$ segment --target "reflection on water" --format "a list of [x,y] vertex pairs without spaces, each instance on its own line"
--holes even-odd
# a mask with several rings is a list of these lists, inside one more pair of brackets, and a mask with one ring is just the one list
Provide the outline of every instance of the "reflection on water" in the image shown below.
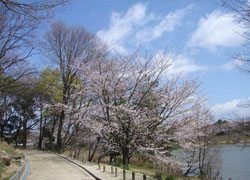
[[230,178],[234,180],[250,180],[250,147],[248,147],[243,149],[238,147],[234,145],[224,145],[219,147],[221,147],[221,153],[222,165],[221,167],[220,174],[223,178],[224,180],[228,180],[228,178]]
[[[211,159],[214,164],[212,164],[213,168],[214,168],[215,172],[219,169],[220,171],[220,175],[224,180],[228,180],[230,178],[233,180],[250,180],[250,147],[243,148],[243,149],[238,146],[234,145],[219,145],[221,146],[216,146],[211,148],[210,151],[214,152],[215,149],[218,153],[215,153],[214,159]],[[172,154],[180,159],[185,159],[185,153],[181,150],[177,150],[172,153]]]

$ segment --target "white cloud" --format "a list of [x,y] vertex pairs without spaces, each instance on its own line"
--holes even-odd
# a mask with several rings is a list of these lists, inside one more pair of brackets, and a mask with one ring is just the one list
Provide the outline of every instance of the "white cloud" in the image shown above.
[[[176,55],[174,52],[167,52],[170,54],[165,54],[167,53],[162,50],[159,50],[153,57],[152,61],[157,64],[161,66],[162,65],[168,65],[168,67],[166,70],[163,74],[163,76],[173,76],[180,75],[184,76],[190,73],[200,71],[204,71],[208,69],[208,68],[209,67],[196,64],[195,61],[183,54]],[[143,60],[145,59],[141,58],[142,61],[145,61]]]
[[164,18],[161,18],[160,23],[159,21],[156,25],[152,27],[148,27],[141,30],[136,33],[136,39],[142,42],[149,41],[151,41],[158,38],[162,36],[164,32],[170,32],[174,31],[176,26],[180,25],[181,23],[182,18],[184,17],[188,10],[192,9],[192,5],[190,5],[185,8],[177,10],[173,12],[168,13]]
[[146,5],[144,4],[139,3],[128,9],[128,10],[124,16],[121,16],[121,13],[113,12],[112,13],[110,21],[110,25],[108,30],[102,30],[97,32],[97,36],[110,46],[110,48],[114,48],[118,51],[122,53],[126,53],[126,49],[123,47],[123,43],[122,40],[131,34],[132,30],[133,30],[134,26],[141,26],[144,24],[154,16],[152,14],[148,15],[146,15]]
[[234,21],[233,14],[231,13],[223,14],[223,13],[219,11],[215,11],[205,17],[200,19],[197,30],[193,33],[191,38],[188,42],[187,46],[190,47],[202,47],[207,48],[211,50],[215,49],[217,46],[234,47],[239,45],[243,43],[243,39],[240,34],[241,34],[245,31],[244,30],[240,24]]
[[212,114],[219,118],[223,118],[227,117],[231,115],[236,115],[240,117],[249,117],[250,115],[250,106],[246,107],[244,107],[245,104],[249,104],[250,98],[249,96],[247,99],[235,99],[231,101],[221,104],[217,104],[211,107],[211,110]]
[[230,71],[228,70],[233,70],[235,68],[236,62],[237,61],[234,60],[230,61],[226,63],[221,65],[219,68],[220,69]]
[[215,67],[214,70],[222,70],[229,71],[237,68],[238,67],[242,66],[242,62],[236,59],[229,61],[228,62],[223,64],[218,67]]
[[127,48],[128,43],[135,45],[139,43],[147,42],[161,37],[165,32],[169,32],[174,31],[177,25],[181,25],[181,20],[184,16],[188,10],[192,9],[192,5],[187,6],[186,8],[177,10],[173,12],[171,12],[164,16],[156,16],[153,12],[149,13],[147,12],[147,8],[146,4],[139,3],[129,8],[125,14],[117,12],[112,12],[110,22],[109,28],[107,29],[101,30],[97,32],[97,36],[111,48],[116,50],[121,53],[125,54],[128,53]]
[[188,57],[187,57],[184,55],[178,55],[176,59],[173,63],[173,64],[169,69],[169,74],[179,74],[186,75],[186,74],[194,72],[207,70],[207,67],[205,66],[200,65],[196,64],[195,63],[193,60]]

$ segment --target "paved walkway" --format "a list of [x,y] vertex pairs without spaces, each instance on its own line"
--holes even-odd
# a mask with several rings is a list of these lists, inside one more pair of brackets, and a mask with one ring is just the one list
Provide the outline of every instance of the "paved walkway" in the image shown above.
[[26,155],[29,160],[29,174],[27,179],[30,180],[94,180],[94,178],[92,177],[86,172],[80,168],[66,160],[53,154],[39,151],[25,151]]
[[[73,164],[73,162],[81,166],[101,180],[123,180],[123,170],[117,167],[117,177],[115,171],[115,167],[113,167],[113,174],[111,171],[111,166],[105,165],[105,173],[102,164],[100,167],[96,164],[92,164],[88,162],[81,162],[61,155],[61,157],[57,155],[40,151],[25,151],[26,155],[29,160],[29,172],[27,180],[85,180],[93,180],[95,179],[85,171],[78,166]],[[126,180],[132,180],[132,171],[126,171]],[[143,180],[143,175],[136,173],[134,178],[137,180]],[[147,177],[147,180],[152,180],[152,178]]]

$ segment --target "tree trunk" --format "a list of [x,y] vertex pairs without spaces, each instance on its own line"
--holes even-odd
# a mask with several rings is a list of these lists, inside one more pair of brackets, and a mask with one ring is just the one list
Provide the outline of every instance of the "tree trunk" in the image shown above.
[[98,161],[98,165],[101,161],[101,159],[107,154],[103,154],[99,156]]
[[4,136],[4,125],[1,125],[0,128],[1,129],[0,134],[0,138],[2,138],[3,140]]
[[190,166],[186,171],[184,174],[186,177],[188,175],[192,168],[192,166]]
[[[15,145],[17,149],[18,146],[18,137],[20,133],[20,130],[22,126],[22,124],[19,124],[19,125],[15,134],[14,137]],[[19,122],[21,122],[21,117],[19,117]]]
[[89,160],[91,162],[93,159],[96,152],[101,138],[99,137],[98,136],[96,144],[92,153],[91,155],[91,150],[89,150],[88,162]]
[[128,147],[124,147],[123,149],[122,147],[123,161],[123,167],[126,167],[124,168],[128,167],[129,157],[129,148]]
[[57,144],[56,149],[58,153],[61,153],[62,147],[62,131],[65,115],[64,109],[63,111],[62,109],[59,121],[59,123],[57,137]]
[[81,157],[80,156],[81,150],[81,145],[78,146],[78,151],[77,158]]
[[[0,119],[0,125],[1,123],[0,127],[1,129],[0,134],[0,138],[4,139],[4,132],[5,126],[6,122],[5,124],[6,119],[4,118],[8,115],[4,115],[7,113],[5,111],[1,113],[0,116],[2,119]],[[6,107],[6,97],[4,97],[4,101],[3,103]]]
[[26,149],[27,135],[27,122],[26,113],[24,110],[23,119],[23,148]]
[[109,158],[109,162],[112,163],[114,159],[114,155],[112,154],[110,154]]
[[70,157],[74,156],[73,155],[72,150],[73,147],[71,145],[70,150]]
[[43,108],[41,106],[40,115],[40,125],[39,129],[40,127],[39,138],[38,149],[41,150],[42,148],[43,134],[44,134],[43,131],[44,131],[43,126],[43,116],[42,112]]
[[52,128],[50,134],[49,140],[49,144],[52,144],[53,140],[53,136],[55,128],[57,121],[57,119],[55,118],[53,118],[53,123]]
[[[61,153],[63,147],[61,146],[63,145],[62,142],[62,133],[63,127],[65,116],[65,111],[63,110],[62,109],[59,121],[57,136],[57,142],[56,149],[58,153]],[[67,105],[67,101],[69,96],[69,89],[68,85],[69,86],[67,82],[66,83],[64,78],[62,78],[64,82],[63,95],[63,104],[66,105]]]

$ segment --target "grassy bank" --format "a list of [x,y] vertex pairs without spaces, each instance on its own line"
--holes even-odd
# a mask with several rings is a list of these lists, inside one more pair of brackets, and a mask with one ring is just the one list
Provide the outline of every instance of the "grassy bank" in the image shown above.
[[9,145],[5,142],[4,141],[0,141],[0,179],[3,180],[9,180],[17,171],[20,167],[22,163],[18,162],[10,161],[10,162],[9,166],[4,159],[4,157],[7,153],[8,156],[17,155],[21,153],[21,152],[17,150],[13,147]]
[[[129,169],[130,171],[134,171],[136,173],[144,174],[151,177],[156,179],[160,179],[161,178],[163,180],[167,179],[170,180],[197,180],[200,178],[194,177],[186,177],[180,174],[176,174],[174,175],[170,173],[167,173],[161,170],[153,168],[149,168],[141,166],[140,166],[133,164],[129,164]],[[113,165],[109,163],[108,163],[107,165]],[[122,166],[118,166],[121,168],[122,168]]]

